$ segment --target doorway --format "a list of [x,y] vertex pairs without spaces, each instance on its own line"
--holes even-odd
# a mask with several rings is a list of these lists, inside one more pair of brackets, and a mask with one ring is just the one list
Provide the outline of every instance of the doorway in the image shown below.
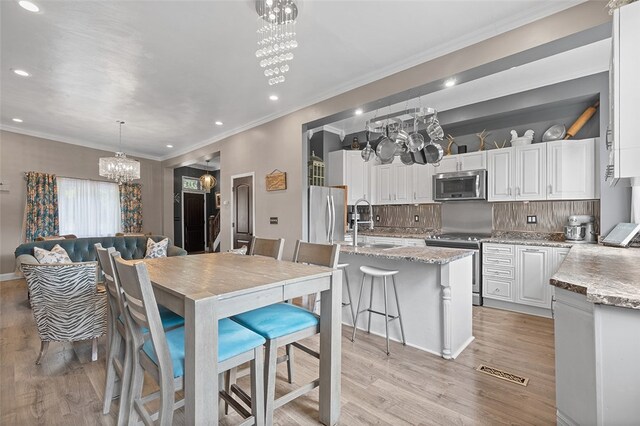
[[184,249],[189,253],[201,253],[205,251],[206,241],[206,198],[204,193],[183,192],[183,235]]
[[249,245],[254,232],[255,216],[254,189],[254,173],[232,176],[232,215],[231,238],[232,249],[241,248]]

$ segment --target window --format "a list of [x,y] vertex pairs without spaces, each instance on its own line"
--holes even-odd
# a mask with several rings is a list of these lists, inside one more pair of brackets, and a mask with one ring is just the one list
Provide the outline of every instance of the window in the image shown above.
[[59,226],[61,235],[73,234],[79,237],[91,237],[112,236],[121,229],[119,186],[115,183],[58,177],[57,181],[58,189]]

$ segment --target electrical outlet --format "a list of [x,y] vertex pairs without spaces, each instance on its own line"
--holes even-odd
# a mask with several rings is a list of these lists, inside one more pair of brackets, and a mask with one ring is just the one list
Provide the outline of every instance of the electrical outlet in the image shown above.
[[380,220],[380,216],[378,215],[377,214],[375,218],[376,222],[379,222]]
[[270,224],[278,224],[278,217],[270,217]]
[[414,220],[415,222],[419,222],[419,215],[414,215]]
[[530,224],[536,224],[537,222],[537,216],[535,215],[528,215],[527,218],[527,223]]

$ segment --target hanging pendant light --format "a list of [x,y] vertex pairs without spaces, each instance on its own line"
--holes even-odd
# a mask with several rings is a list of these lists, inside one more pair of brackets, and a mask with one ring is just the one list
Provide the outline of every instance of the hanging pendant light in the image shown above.
[[270,86],[285,82],[285,74],[289,71],[291,62],[294,58],[293,50],[299,45],[296,39],[296,21],[298,14],[298,8],[295,0],[255,0],[255,8],[258,15],[258,27],[257,31],[258,39],[255,55]]
[[116,121],[119,125],[119,151],[115,153],[115,157],[103,157],[99,159],[99,175],[109,179],[114,180],[120,185],[125,182],[129,182],[136,179],[140,179],[140,165],[139,161],[127,158],[126,154],[122,150],[122,126],[126,123],[123,121]]
[[217,182],[217,181],[214,176],[208,173],[208,169],[209,161],[211,160],[206,160],[207,165],[205,170],[205,174],[201,176],[200,176],[199,180],[201,185],[204,190],[209,191],[214,187],[216,186]]

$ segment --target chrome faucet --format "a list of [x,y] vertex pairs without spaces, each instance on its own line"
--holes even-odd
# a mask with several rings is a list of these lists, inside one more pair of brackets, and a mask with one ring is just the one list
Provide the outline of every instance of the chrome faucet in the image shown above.
[[[353,246],[356,247],[358,246],[357,233],[359,223],[360,224],[369,224],[369,229],[372,230],[374,229],[373,212],[371,203],[367,200],[363,198],[356,200],[354,207],[355,215],[356,219],[354,220],[353,231]],[[358,221],[358,216],[357,205],[362,202],[368,204],[369,208],[369,221]]]

